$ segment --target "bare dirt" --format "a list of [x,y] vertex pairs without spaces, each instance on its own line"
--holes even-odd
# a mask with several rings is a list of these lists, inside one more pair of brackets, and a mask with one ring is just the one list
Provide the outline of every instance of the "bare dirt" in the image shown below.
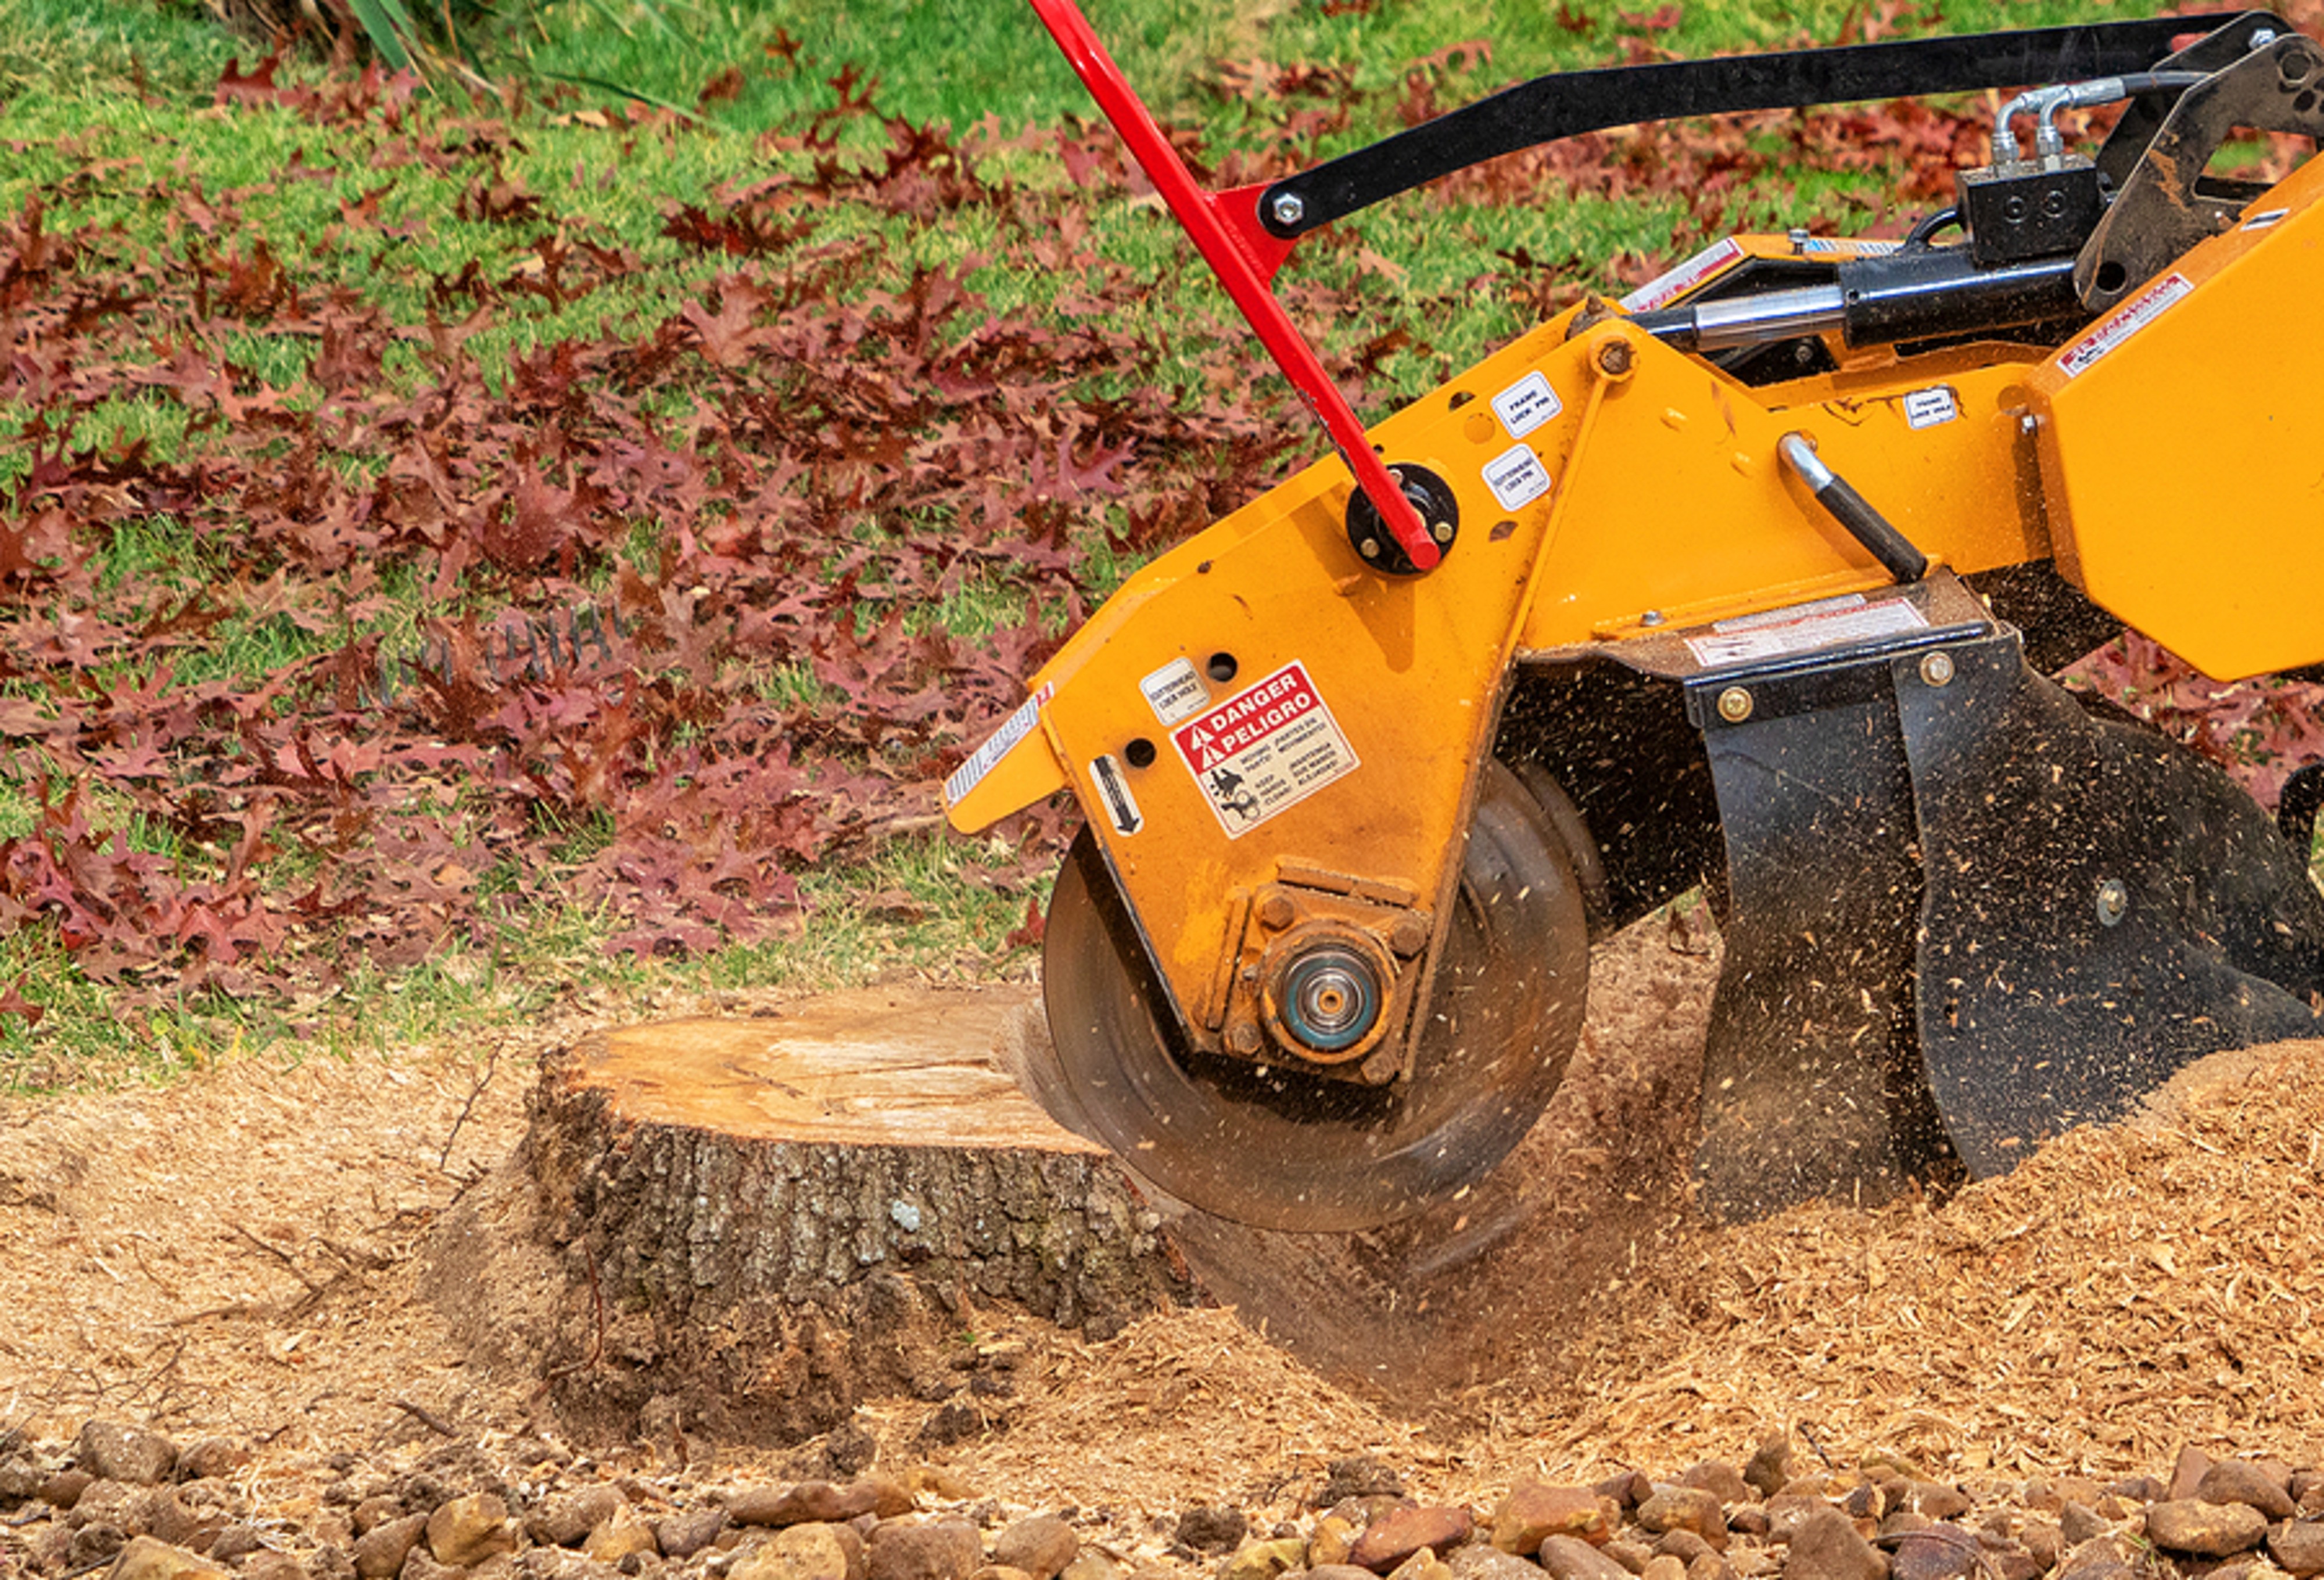
[[[2136,1124],[2073,1134],[1949,1202],[1799,1208],[1761,1224],[1714,1230],[1688,1216],[1679,1178],[1715,942],[1663,918],[1601,955],[1589,1033],[1559,1107],[1456,1232],[1351,1246],[1338,1305],[1268,1334],[1218,1308],[1156,1316],[1098,1343],[1003,1313],[961,1338],[964,1371],[1005,1355],[1009,1386],[977,1395],[982,1427],[950,1443],[926,1434],[936,1400],[874,1400],[856,1413],[884,1469],[1018,1506],[1095,1510],[1126,1550],[1163,1546],[1154,1521],[1200,1502],[1267,1507],[1350,1454],[1377,1456],[1421,1495],[1485,1504],[1525,1474],[1585,1481],[1628,1466],[1663,1474],[1790,1430],[1837,1464],[1889,1452],[1941,1478],[2166,1473],[2181,1447],[2324,1464],[2324,1041],[2209,1061]],[[293,1521],[350,1463],[412,1463],[452,1439],[500,1442],[563,1432],[521,1357],[473,1355],[422,1288],[430,1234],[519,1141],[534,1057],[587,1027],[544,1027],[534,1048],[404,1050],[389,1058],[235,1061],[171,1089],[11,1104],[0,1112],[0,1427],[60,1442],[92,1416],[155,1425],[181,1441],[219,1434],[252,1451],[239,1484]],[[595,1448],[604,1465],[739,1477],[798,1473],[814,1450],[703,1442],[677,1430]]]

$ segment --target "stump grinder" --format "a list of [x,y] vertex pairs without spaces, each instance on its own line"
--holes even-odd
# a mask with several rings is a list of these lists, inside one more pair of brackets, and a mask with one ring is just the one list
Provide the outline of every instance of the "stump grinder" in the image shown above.
[[[1592,940],[1702,885],[1725,937],[1703,1077],[1697,1174],[1706,1205],[1727,1217],[2003,1171],[2061,1127],[2116,1116],[2199,1055],[2324,1029],[2324,900],[2307,872],[2324,764],[2304,766],[2273,818],[2209,763],[2044,675],[2131,626],[2223,682],[2324,664],[2324,175],[2322,159],[2269,186],[2209,170],[2239,131],[2324,136],[2324,49],[2270,13],[2164,17],[1587,70],[1539,78],[1277,181],[1213,193],[1191,176],[1071,0],[1033,0],[1072,64],[1333,443],[1333,454],[1137,572],[1029,683],[1030,697],[946,783],[950,819],[970,831],[1065,789],[1086,815],[1047,914],[1044,974],[1055,1052],[1021,1077],[1051,1113],[1185,1202],[1264,1228],[1340,1231],[1383,1223],[1463,1192],[1525,1135],[1558,1085],[1581,1029]],[[1614,303],[1588,299],[1367,430],[1269,290],[1288,252],[1318,227],[1471,165],[1554,139],[1663,118],[2009,89],[1986,165],[1899,243],[1738,234]],[[2120,105],[2095,149],[2068,148],[2061,112]]]

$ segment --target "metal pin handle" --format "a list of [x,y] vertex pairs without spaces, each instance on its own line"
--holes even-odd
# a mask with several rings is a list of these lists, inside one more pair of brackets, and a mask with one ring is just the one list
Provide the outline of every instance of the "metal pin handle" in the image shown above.
[[1809,438],[1795,431],[1782,437],[1777,449],[1783,461],[1808,486],[1819,505],[1885,567],[1899,583],[1916,583],[1927,575],[1930,559],[1818,456]]

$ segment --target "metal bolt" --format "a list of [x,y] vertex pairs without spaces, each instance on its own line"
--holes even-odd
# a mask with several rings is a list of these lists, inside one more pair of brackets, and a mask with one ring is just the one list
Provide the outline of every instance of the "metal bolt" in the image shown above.
[[1257,1054],[1262,1044],[1262,1034],[1258,1025],[1250,1021],[1240,1020],[1231,1024],[1227,1030],[1226,1040],[1230,1050],[1238,1055],[1248,1057]]
[[1429,938],[1429,929],[1425,922],[1416,914],[1406,914],[1397,918],[1389,930],[1389,942],[1396,953],[1402,957],[1409,958],[1418,954],[1425,946]]
[[1439,523],[1433,528],[1433,537],[1439,543],[1451,543],[1453,534],[1453,528],[1448,523]]
[[1367,558],[1377,558],[1381,551],[1380,545],[1376,538],[1367,537],[1359,544],[1360,553]]
[[1939,651],[1924,655],[1919,665],[1919,673],[1923,682],[1932,687],[1941,687],[1949,684],[1956,673],[1955,662],[1950,654]]
[[2248,47],[2252,50],[2262,49],[2273,42],[2280,36],[2273,29],[2263,27],[2255,30],[2250,36]]
[[2115,878],[2108,878],[2101,882],[2097,892],[2096,905],[2098,918],[2103,926],[2110,928],[2118,924],[2126,916],[2130,905],[2131,897],[2126,883]]
[[1263,926],[1277,930],[1289,926],[1295,918],[1296,912],[1292,901],[1286,896],[1277,893],[1268,895],[1260,900],[1257,908],[1258,919]]
[[1794,253],[1804,253],[1811,237],[1811,233],[1805,226],[1790,227],[1787,239]]
[[1656,610],[1648,610],[1640,616],[1639,623],[1642,627],[1654,628],[1665,625],[1666,618],[1663,611]]
[[1749,719],[1754,712],[1754,701],[1749,692],[1742,686],[1730,686],[1721,692],[1717,700],[1718,712],[1723,719],[1731,723],[1740,723]]
[[2032,413],[2027,413],[2021,416],[2019,422],[2021,432],[2029,436],[2037,432],[2039,428],[2039,418]]
[[1631,369],[1633,359],[1632,348],[1625,339],[1609,339],[1600,347],[1597,354],[1597,364],[1600,372],[1609,376],[1618,377],[1627,374]]
[[1298,225],[1304,218],[1305,211],[1304,201],[1297,194],[1286,192],[1277,196],[1270,204],[1270,215],[1278,225],[1288,227]]

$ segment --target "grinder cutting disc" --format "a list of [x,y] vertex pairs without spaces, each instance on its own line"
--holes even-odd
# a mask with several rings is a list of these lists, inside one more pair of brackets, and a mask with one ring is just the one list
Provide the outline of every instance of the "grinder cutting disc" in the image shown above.
[[1194,1052],[1181,1035],[1091,835],[1079,837],[1057,882],[1045,932],[1045,995],[1055,1054],[1035,1057],[1019,1079],[1061,1124],[1109,1146],[1159,1188],[1200,1208],[1259,1228],[1344,1232],[1406,1217],[1471,1183],[1500,1160],[1530,1128],[1561,1079],[1583,1017],[1588,958],[1587,922],[1570,859],[1538,804],[1504,767],[1489,763],[1466,847],[1454,914],[1409,1079],[1381,1088]]

